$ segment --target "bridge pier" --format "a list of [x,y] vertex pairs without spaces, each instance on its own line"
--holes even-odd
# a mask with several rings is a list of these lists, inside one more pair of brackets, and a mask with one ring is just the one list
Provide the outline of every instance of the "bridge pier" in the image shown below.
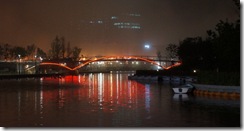
[[67,73],[70,75],[78,75],[79,73],[79,71],[77,70],[71,70]]

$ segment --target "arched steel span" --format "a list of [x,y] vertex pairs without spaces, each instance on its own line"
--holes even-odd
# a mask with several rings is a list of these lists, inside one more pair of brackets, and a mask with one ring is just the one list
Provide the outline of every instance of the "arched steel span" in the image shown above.
[[93,60],[89,60],[84,63],[81,64],[73,68],[71,68],[65,65],[57,63],[48,62],[44,62],[39,65],[53,65],[62,67],[72,71],[72,70],[76,70],[89,64],[90,63],[98,61],[107,60],[118,60],[118,58],[126,60],[134,59],[143,61],[151,63],[160,67],[166,70],[176,66],[182,65],[180,64],[182,63],[178,62],[175,64],[171,66],[165,67],[166,66],[162,66],[156,62],[152,60],[145,58],[133,56],[105,56],[103,57],[97,58]]
[[130,56],[105,56],[103,57],[92,60],[90,60],[74,68],[75,70],[85,66],[89,64],[90,63],[98,61],[107,60],[115,60],[122,59],[126,60],[135,59],[148,62],[161,67],[164,68],[166,68],[155,62],[155,61],[140,57]]
[[49,62],[43,62],[39,64],[42,65],[50,65],[59,66],[67,69],[72,71],[73,69],[65,65],[57,63]]

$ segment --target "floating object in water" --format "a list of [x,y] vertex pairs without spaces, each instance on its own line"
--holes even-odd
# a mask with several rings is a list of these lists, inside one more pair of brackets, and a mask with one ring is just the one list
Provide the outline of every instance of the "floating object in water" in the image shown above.
[[181,94],[190,93],[192,91],[193,87],[191,84],[186,84],[184,85],[172,88],[174,92],[174,93]]

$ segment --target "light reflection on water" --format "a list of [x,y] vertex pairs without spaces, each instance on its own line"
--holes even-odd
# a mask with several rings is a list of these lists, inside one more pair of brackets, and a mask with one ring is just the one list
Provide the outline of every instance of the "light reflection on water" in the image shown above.
[[139,127],[143,126],[152,127],[207,127],[232,126],[240,126],[240,100],[233,100],[211,99],[204,97],[196,97],[185,95],[176,95],[172,93],[171,87],[169,83],[145,82],[141,82],[131,81],[127,79],[128,74],[111,73],[109,74],[100,73],[96,74],[90,74],[75,76],[67,76],[61,79],[53,79],[49,78],[37,80],[4,80],[0,81],[1,86],[0,91],[0,126],[55,126],[98,127],[114,127],[127,126]]

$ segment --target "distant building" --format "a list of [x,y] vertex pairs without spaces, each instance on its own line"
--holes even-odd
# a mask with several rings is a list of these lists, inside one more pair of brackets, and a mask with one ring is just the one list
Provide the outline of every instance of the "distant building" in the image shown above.
[[[124,14],[119,14],[107,16],[95,17],[91,17],[81,21],[79,24],[78,28],[76,28],[77,34],[80,38],[82,42],[80,43],[89,43],[89,45],[93,45],[95,43],[99,46],[93,47],[91,47],[90,51],[86,54],[100,54],[104,55],[107,52],[112,55],[115,54],[122,54],[127,55],[138,54],[139,51],[140,53],[141,44],[144,40],[143,28],[142,23],[141,24],[143,18],[142,18],[141,14],[137,13],[122,13]],[[116,48],[118,50],[110,50],[110,47]],[[129,45],[127,46],[124,45]]]
[[141,16],[141,14],[137,13],[129,13],[127,14],[123,14],[110,16],[110,18],[98,18],[91,20],[87,21],[89,22],[86,22],[93,26],[98,25],[102,26],[103,24],[103,27],[108,28],[126,29],[139,30],[142,28],[142,27],[139,21]]
[[125,14],[118,16],[111,16],[111,19],[113,26],[117,27],[115,28],[124,29],[133,29],[137,30],[142,28],[140,22],[139,24],[139,19],[141,16],[141,15],[136,13],[134,14],[130,13],[132,14]]

